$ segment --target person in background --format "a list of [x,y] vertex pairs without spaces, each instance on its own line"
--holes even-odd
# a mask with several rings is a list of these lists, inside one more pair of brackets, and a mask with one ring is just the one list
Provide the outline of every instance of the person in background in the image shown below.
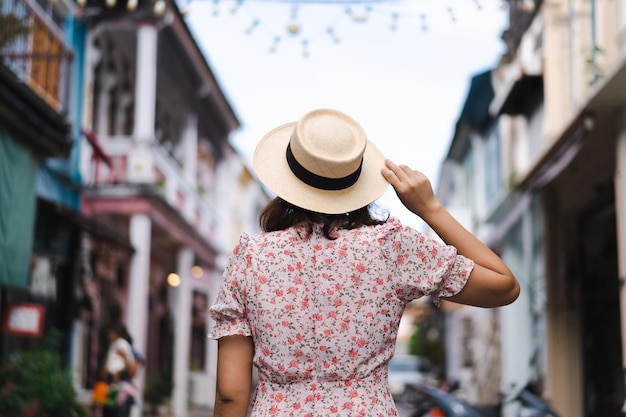
[[[387,382],[388,363],[393,355],[399,323],[406,304],[415,299],[429,295],[437,306],[441,299],[482,307],[496,307],[510,304],[519,296],[519,283],[503,261],[452,217],[435,196],[429,181],[421,172],[385,159],[380,150],[368,139],[358,122],[344,113],[333,109],[317,109],[306,114],[299,120],[275,128],[263,137],[254,152],[253,165],[260,180],[278,196],[263,209],[259,221],[264,232],[258,235],[242,235],[227,263],[218,297],[209,312],[215,323],[209,337],[218,340],[217,389],[214,411],[216,417],[260,417],[397,416],[397,412]],[[378,210],[374,203],[390,185],[408,210],[421,217],[442,240],[431,238]],[[259,383],[251,393],[252,366],[258,369]]]
[[102,417],[129,417],[132,404],[136,403],[137,393],[132,381],[138,370],[139,363],[136,359],[130,340],[132,341],[125,326],[120,323],[115,323],[108,328],[107,333],[109,341],[109,345],[103,368],[104,378],[108,385],[108,400],[102,410]]

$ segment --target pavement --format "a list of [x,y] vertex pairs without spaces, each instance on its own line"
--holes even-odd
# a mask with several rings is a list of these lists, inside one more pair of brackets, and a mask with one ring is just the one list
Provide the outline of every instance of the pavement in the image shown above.
[[[213,410],[209,408],[190,408],[188,413],[187,416],[182,416],[185,417],[213,417]],[[162,414],[158,416],[153,416],[156,417],[174,417],[174,415],[172,414]]]

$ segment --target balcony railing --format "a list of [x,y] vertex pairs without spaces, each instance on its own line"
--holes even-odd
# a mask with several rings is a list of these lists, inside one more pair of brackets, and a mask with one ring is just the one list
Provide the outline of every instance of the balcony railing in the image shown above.
[[73,58],[73,50],[64,42],[63,33],[37,3],[31,0],[0,0],[0,62],[9,69],[47,103],[51,107],[59,113],[65,113],[68,104],[69,92],[70,65]]
[[150,176],[146,178],[145,184],[154,186],[160,193],[168,204],[180,212],[185,220],[207,239],[214,239],[217,228],[217,214],[212,202],[198,187],[191,184],[186,179],[179,165],[163,147],[156,142],[149,144],[149,151],[148,155],[143,154],[141,145],[130,137],[118,136],[114,137],[99,137],[101,147],[106,150],[108,161],[103,161],[96,154],[92,153],[91,170],[84,177],[85,182],[93,186],[112,186],[134,183],[129,178],[129,173],[133,168],[132,163],[133,155],[140,152],[149,159],[152,169]]

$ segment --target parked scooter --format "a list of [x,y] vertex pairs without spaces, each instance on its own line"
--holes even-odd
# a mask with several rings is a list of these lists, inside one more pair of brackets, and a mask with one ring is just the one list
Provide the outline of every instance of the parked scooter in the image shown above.
[[417,385],[412,388],[414,393],[413,398],[413,411],[410,417],[497,417],[500,415],[496,411],[486,408],[480,408],[472,405],[456,397],[448,390],[440,389],[425,385]]
[[502,404],[515,402],[519,404],[515,417],[559,417],[558,413],[544,400],[533,393],[529,384],[513,389],[503,396],[503,403],[495,406],[484,406],[470,404],[454,396],[453,392],[458,389],[458,384],[452,384],[440,389],[424,385],[420,385],[412,387],[409,400],[406,396],[405,401],[410,401],[413,408],[411,417],[501,417]]
[[505,394],[504,403],[516,402],[520,405],[517,411],[517,417],[559,417],[558,413],[543,399],[537,395],[533,393],[532,388],[530,384],[525,384],[513,389],[506,396]]

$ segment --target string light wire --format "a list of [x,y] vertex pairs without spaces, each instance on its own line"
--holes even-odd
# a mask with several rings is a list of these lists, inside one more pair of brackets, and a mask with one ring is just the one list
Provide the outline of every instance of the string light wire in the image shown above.
[[[220,18],[222,9],[230,10],[230,14],[246,12],[250,22],[244,30],[246,34],[256,33],[257,29],[266,32],[268,36],[268,52],[277,53],[281,43],[291,38],[301,44],[302,57],[311,56],[311,45],[323,36],[335,44],[341,43],[339,26],[345,24],[368,24],[374,15],[385,15],[389,32],[397,32],[402,25],[416,26],[422,33],[430,30],[434,16],[446,14],[451,25],[460,19],[472,18],[458,12],[468,5],[474,12],[479,12],[486,7],[501,8],[503,0],[423,0],[419,1],[415,0],[176,0],[181,8],[187,9],[192,3],[210,1],[213,5],[213,18]],[[287,9],[283,27],[277,27],[275,23],[267,26],[260,7],[263,3],[284,4]],[[326,22],[318,22],[318,28],[310,28],[303,18],[307,16],[307,8],[314,7],[328,7],[329,12],[324,14]],[[523,0],[528,4],[534,0]],[[335,10],[334,14],[329,10]]]

